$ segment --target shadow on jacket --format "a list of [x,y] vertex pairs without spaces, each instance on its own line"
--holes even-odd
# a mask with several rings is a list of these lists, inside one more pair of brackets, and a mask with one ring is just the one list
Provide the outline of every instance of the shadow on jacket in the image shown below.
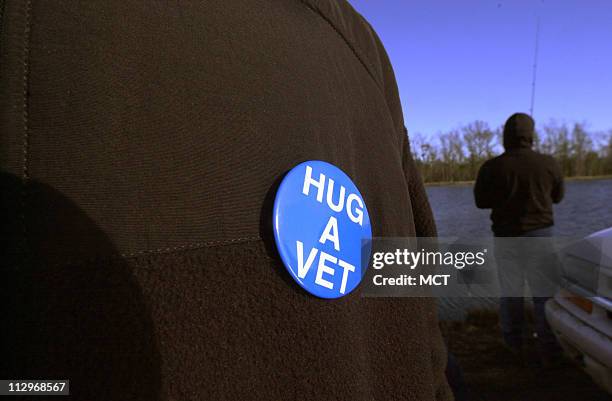
[[[116,253],[109,239],[74,203],[52,188],[35,181],[29,181],[24,191],[21,179],[11,174],[0,173],[0,205],[2,225],[2,295],[4,338],[3,361],[0,376],[6,379],[69,379],[71,399],[93,401],[128,399],[147,401],[160,399],[160,361],[149,312],[143,301],[142,292],[125,265],[121,263],[106,263],[105,259],[90,263],[58,264],[56,254],[66,247],[79,248],[78,244],[66,239],[78,237],[84,240],[80,244],[88,244],[107,254]],[[27,206],[28,213],[22,217],[23,205]],[[37,399],[48,399],[37,395]]]

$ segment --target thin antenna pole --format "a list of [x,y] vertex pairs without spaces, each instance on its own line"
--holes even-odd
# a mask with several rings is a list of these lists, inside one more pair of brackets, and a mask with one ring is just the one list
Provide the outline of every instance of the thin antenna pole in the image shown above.
[[535,98],[536,80],[537,66],[539,46],[540,19],[538,15],[536,26],[535,43],[534,59],[533,68],[533,75],[532,84],[531,97],[530,114],[533,118],[534,102]]

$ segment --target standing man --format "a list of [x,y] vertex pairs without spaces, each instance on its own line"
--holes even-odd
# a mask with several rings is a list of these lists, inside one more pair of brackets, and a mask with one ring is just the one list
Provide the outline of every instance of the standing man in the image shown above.
[[496,253],[501,288],[500,317],[504,340],[509,348],[518,354],[522,348],[523,312],[523,295],[524,282],[528,280],[534,303],[535,321],[542,361],[546,363],[556,348],[555,340],[545,317],[544,304],[555,290],[554,265],[549,258],[553,248],[547,248],[548,241],[535,240],[531,237],[553,237],[553,203],[559,203],[565,194],[561,168],[552,156],[540,154],[532,149],[534,134],[534,120],[527,114],[515,113],[505,123],[503,134],[504,153],[484,163],[479,171],[474,190],[477,208],[491,208],[492,231],[496,237],[528,237],[528,240],[508,240],[496,241]]

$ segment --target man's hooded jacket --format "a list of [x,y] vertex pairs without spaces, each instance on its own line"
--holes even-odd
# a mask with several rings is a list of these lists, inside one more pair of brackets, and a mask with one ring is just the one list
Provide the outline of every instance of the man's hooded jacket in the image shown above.
[[561,169],[556,161],[552,156],[540,154],[532,149],[534,138],[534,120],[524,113],[516,113],[509,118],[504,126],[503,137],[504,153],[484,163],[480,169],[474,190],[477,208],[491,208],[492,231],[498,236],[517,236],[533,230],[552,226],[554,222],[552,205],[561,201],[564,194],[564,187]]
[[318,299],[305,292],[289,277],[275,250],[271,229],[272,206],[278,182],[289,169],[306,160],[323,160],[340,167],[356,183],[368,207],[374,236],[434,236],[435,228],[427,198],[410,153],[394,76],[384,48],[368,24],[344,1],[327,0],[95,1],[58,0],[51,2],[4,0],[0,34],[0,164],[2,168],[2,215],[8,243],[3,258],[3,302],[9,335],[0,378],[68,378],[73,400],[389,400],[440,401],[452,398],[444,376],[446,358],[433,299],[363,298],[359,289],[337,300]]

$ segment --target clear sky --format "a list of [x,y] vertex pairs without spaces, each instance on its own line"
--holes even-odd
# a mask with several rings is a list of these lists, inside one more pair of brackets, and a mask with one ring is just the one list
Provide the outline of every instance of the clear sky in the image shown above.
[[534,114],[538,126],[553,119],[559,122],[587,122],[589,131],[602,131],[612,129],[612,0],[365,0],[349,0],[352,5],[372,24],[387,49],[398,81],[406,125],[409,131],[429,135],[449,130],[478,119],[488,122],[492,127],[499,127],[511,113],[518,111],[529,112],[535,43],[536,21],[540,18],[540,34]]

